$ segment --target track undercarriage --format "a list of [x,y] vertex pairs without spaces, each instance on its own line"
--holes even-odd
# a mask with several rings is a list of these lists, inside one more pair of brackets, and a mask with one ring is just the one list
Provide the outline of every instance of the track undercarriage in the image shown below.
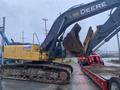
[[27,80],[36,81],[44,83],[59,84],[65,84],[69,83],[71,76],[71,74],[73,70],[71,66],[69,65],[57,63],[49,62],[28,62],[30,63],[18,64],[2,65],[0,71],[1,69],[0,74],[0,75],[2,78],[9,79],[25,80]]

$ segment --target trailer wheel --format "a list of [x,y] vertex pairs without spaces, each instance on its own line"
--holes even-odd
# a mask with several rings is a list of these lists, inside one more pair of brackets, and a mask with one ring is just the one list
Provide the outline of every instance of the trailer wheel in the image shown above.
[[109,82],[109,90],[120,90],[120,79],[118,78],[112,77]]

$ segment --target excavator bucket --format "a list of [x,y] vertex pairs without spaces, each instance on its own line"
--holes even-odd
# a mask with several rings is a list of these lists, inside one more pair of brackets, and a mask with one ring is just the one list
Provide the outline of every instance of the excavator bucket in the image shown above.
[[84,51],[83,45],[82,44],[79,38],[79,33],[81,29],[80,25],[78,23],[76,24],[75,24],[71,31],[68,33],[63,42],[63,45],[65,49],[73,54],[74,54],[77,55],[75,54],[83,55]]
[[93,33],[92,27],[90,27],[87,35],[85,40],[84,41],[83,45],[84,43],[84,46],[85,54],[88,55],[92,52],[92,50],[91,46],[93,43],[93,41],[96,35],[99,30],[99,26],[97,26],[97,30],[94,32]]
[[85,53],[86,54],[89,48],[89,46],[93,37],[93,33],[94,34],[91,26],[89,29],[86,37],[83,44],[84,45],[84,49]]

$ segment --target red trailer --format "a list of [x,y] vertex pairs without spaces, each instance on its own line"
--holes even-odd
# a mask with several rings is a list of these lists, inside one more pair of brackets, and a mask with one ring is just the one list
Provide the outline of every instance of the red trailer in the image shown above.
[[101,89],[102,90],[120,90],[120,67],[112,66],[106,66],[104,65],[102,60],[100,56],[98,54],[95,54],[91,55],[87,57],[80,57],[78,61],[81,67],[83,72],[97,84]]

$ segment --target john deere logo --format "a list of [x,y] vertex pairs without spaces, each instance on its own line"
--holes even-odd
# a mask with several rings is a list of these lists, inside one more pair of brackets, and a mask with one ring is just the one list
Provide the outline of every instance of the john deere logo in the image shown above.
[[106,2],[102,2],[102,3],[97,4],[90,7],[86,8],[80,10],[80,14],[83,15],[87,13],[89,13],[93,11],[95,11],[102,8],[107,6]]

